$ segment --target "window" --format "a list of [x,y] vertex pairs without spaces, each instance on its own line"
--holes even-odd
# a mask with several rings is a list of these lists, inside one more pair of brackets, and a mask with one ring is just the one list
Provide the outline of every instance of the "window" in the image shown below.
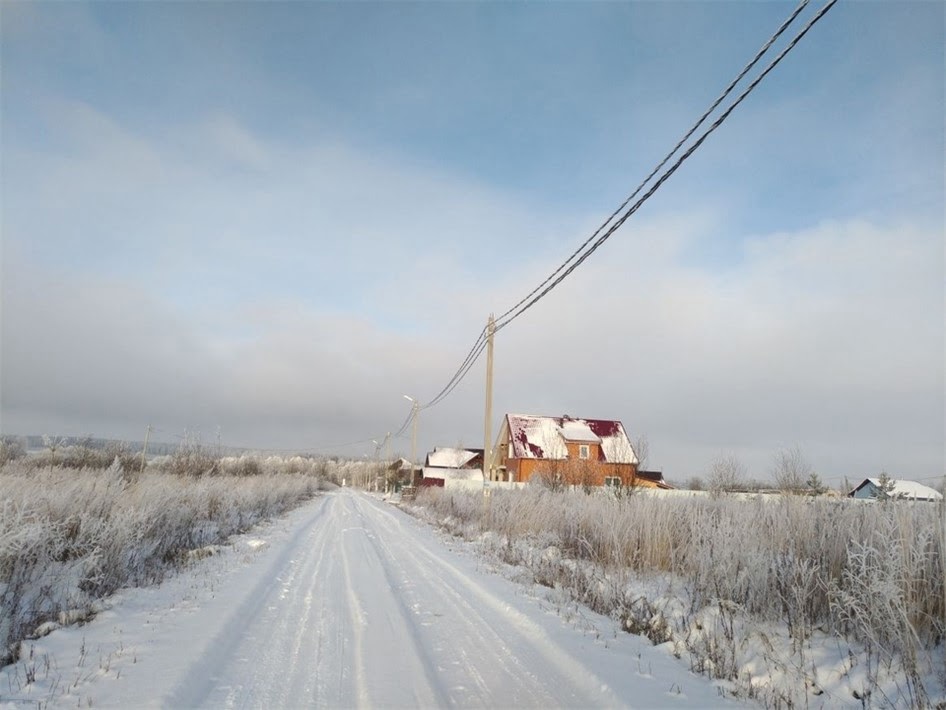
[[604,482],[605,486],[610,487],[620,487],[622,484],[621,478],[617,476],[612,477],[605,477]]
[[579,446],[579,459],[588,459],[590,456],[589,446],[584,444]]

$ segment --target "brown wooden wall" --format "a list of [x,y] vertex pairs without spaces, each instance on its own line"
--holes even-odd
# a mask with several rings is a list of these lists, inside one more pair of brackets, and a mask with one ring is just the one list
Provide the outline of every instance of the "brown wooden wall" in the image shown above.
[[636,478],[637,465],[606,462],[590,459],[575,459],[564,460],[518,459],[508,459],[506,463],[508,471],[514,473],[514,481],[528,482],[533,476],[548,475],[559,477],[565,484],[572,485],[604,486],[606,477],[620,477],[623,485],[642,485],[656,488],[656,483]]

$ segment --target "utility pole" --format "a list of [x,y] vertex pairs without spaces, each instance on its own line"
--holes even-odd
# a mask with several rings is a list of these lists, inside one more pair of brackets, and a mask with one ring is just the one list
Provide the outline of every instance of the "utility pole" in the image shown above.
[[413,486],[414,482],[414,468],[416,461],[416,444],[419,409],[419,404],[417,400],[405,394],[403,397],[412,402],[412,434],[411,457],[411,476],[410,485]]
[[415,482],[414,478],[415,474],[415,468],[417,460],[416,455],[417,432],[419,411],[418,403],[415,401],[413,405],[414,413],[413,412],[412,441],[412,452],[411,456],[412,462],[411,479],[410,484],[413,488]]
[[492,398],[493,382],[493,348],[495,327],[494,314],[490,314],[487,326],[487,341],[486,383],[484,428],[483,481],[484,491],[488,482],[491,478],[492,472],[491,437]]
[[[372,440],[376,447],[375,451],[376,459],[375,490],[378,491],[378,478],[380,477],[382,469],[382,451],[384,448],[385,456],[385,461],[387,460],[386,451],[386,445],[390,438],[390,432],[387,432],[381,442],[374,440]],[[386,482],[387,476],[385,476],[385,488],[386,486]]]
[[145,468],[146,462],[146,456],[150,434],[152,430],[152,426],[149,424],[147,428],[142,453],[142,458],[141,462],[140,471],[143,472]]
[[[386,466],[390,466],[390,443],[391,433],[387,431],[384,441],[384,460]],[[388,493],[388,482],[389,476],[387,467],[384,474],[384,492]]]

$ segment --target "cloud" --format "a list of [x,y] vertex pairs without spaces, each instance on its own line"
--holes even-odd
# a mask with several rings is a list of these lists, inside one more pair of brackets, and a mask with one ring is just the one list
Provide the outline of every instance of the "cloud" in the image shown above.
[[[692,58],[658,53],[627,87],[625,45],[607,42],[608,65],[590,45],[580,47],[578,65],[559,55],[555,34],[543,35],[542,50],[569,68],[567,85],[541,61],[514,74],[516,42],[453,85],[452,34],[436,35],[445,62],[416,74],[393,62],[365,45],[336,54],[318,45],[339,71],[315,75],[316,91],[307,91],[306,44],[293,47],[291,81],[261,45],[245,56],[241,44],[258,31],[253,10],[185,77],[186,59],[165,66],[164,34],[131,33],[136,11],[103,18],[81,11],[97,52],[78,78],[59,70],[68,52],[44,51],[31,63],[32,37],[47,30],[79,42],[54,16],[22,14],[4,53],[14,91],[4,94],[2,430],[139,437],[149,422],[175,434],[192,427],[235,444],[307,448],[378,437],[402,423],[408,409],[403,393],[426,401],[439,391],[467,353],[490,311],[499,314],[531,290],[581,242],[646,169],[697,110],[665,76],[685,71]],[[733,450],[761,477],[775,448],[799,444],[825,478],[889,471],[923,477],[943,470],[943,255],[941,126],[931,129],[929,117],[942,114],[941,70],[912,71],[897,95],[938,111],[901,111],[902,99],[873,109],[888,80],[851,98],[862,61],[834,63],[828,79],[798,55],[672,181],[566,282],[497,336],[495,410],[612,417],[650,438],[653,462],[674,479],[701,472],[719,450]],[[420,416],[421,446],[482,443],[483,365],[480,361],[448,400]],[[182,42],[182,56],[204,57],[197,25]],[[724,68],[711,62],[687,80],[701,86]],[[495,35],[466,36],[461,58]],[[602,5],[586,27],[612,26]],[[219,19],[211,9],[186,10],[208,25]],[[415,48],[409,70],[429,61],[427,48]],[[115,59],[140,59],[134,71],[115,71]],[[168,28],[179,18],[173,10],[152,10]],[[752,22],[769,27],[768,9],[758,9]],[[521,30],[534,33],[533,16],[521,15]],[[350,19],[339,7],[330,9],[340,27]],[[589,88],[580,81],[591,70],[602,70]],[[552,25],[572,27],[558,8]],[[531,75],[542,80],[527,92],[521,83]],[[826,42],[828,57],[847,50]],[[411,39],[404,27],[391,47]],[[434,27],[454,26],[438,13]]]
[[204,132],[208,144],[218,151],[221,158],[225,161],[250,169],[265,171],[271,168],[272,156],[266,146],[243,126],[231,115],[220,113],[207,119]]
[[[68,158],[45,156],[41,171],[18,166],[24,200],[5,216],[2,427],[7,431],[137,436],[150,422],[169,432],[216,431],[233,444],[304,448],[375,438],[397,427],[408,412],[403,393],[425,401],[439,391],[465,356],[489,312],[500,313],[530,291],[596,226],[599,218],[573,214],[560,223],[541,209],[436,169],[330,141],[294,151],[260,139],[234,119],[213,116],[193,127],[193,137],[218,129],[228,147],[147,140],[84,106],[62,112],[84,150]],[[650,437],[653,462],[678,479],[701,471],[719,450],[735,450],[763,478],[774,449],[798,444],[827,478],[888,470],[920,475],[943,468],[942,244],[935,223],[857,219],[821,222],[806,229],[749,236],[740,241],[738,258],[715,268],[692,259],[726,232],[723,206],[687,214],[648,213],[637,216],[557,289],[497,337],[495,411],[614,417]],[[421,448],[449,444],[482,445],[482,361],[447,401],[421,415]],[[29,193],[43,173],[47,192],[65,191],[68,208],[43,212]],[[95,200],[114,191],[129,195],[134,207],[113,215]],[[250,170],[234,174],[223,167],[233,160]]]
[[663,232],[659,219],[614,244],[503,335],[496,359],[506,365],[496,375],[500,385],[527,398],[522,403],[500,393],[501,406],[511,410],[622,418],[630,431],[649,433],[655,460],[676,475],[698,473],[717,449],[743,453],[756,476],[765,477],[772,450],[800,444],[827,476],[901,468],[934,476],[943,464],[943,306],[942,245],[936,229],[908,224],[880,225],[856,221],[824,223],[800,232],[759,236],[744,243],[745,259],[739,267],[714,272],[685,266],[685,253],[653,254],[649,237]]

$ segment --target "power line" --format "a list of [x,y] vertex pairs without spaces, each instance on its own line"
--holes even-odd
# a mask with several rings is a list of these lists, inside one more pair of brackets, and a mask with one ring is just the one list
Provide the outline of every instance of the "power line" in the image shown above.
[[664,172],[642,197],[637,200],[620,218],[568,267],[550,283],[546,280],[547,285],[539,293],[519,307],[515,313],[496,325],[497,332],[512,322],[545,296],[568,276],[609,238],[632,215],[650,198],[703,143],[731,114],[735,109],[782,60],[838,0],[830,0],[821,9],[782,51],[743,91],[739,96],[713,123],[676,161],[673,165]]
[[597,237],[602,231],[640,192],[654,176],[677,152],[685,142],[689,140],[706,119],[732,91],[735,87],[756,64],[808,4],[810,0],[802,0],[791,14],[759,50],[753,58],[739,73],[719,96],[675,145],[671,151],[662,159],[634,190],[582,244],[548,277],[521,300],[497,318],[496,322],[500,322],[521,306],[557,275]]
[[449,387],[445,389],[439,397],[421,408],[426,409],[434,406],[444,399],[456,388],[478,359],[487,346],[487,341],[484,339],[476,348],[472,358],[466,365],[460,377],[455,379]]
[[[836,4],[837,0],[829,0],[776,57],[699,137],[616,222],[615,217],[631,202],[694,134],[768,51],[807,6],[811,0],[802,0],[798,5],[710,106],[658,164],[622,203],[555,271],[528,294],[496,319],[494,333],[508,325],[543,298],[592,254],[646,202],[732,113],[735,109],[781,61],[822,17]],[[409,427],[420,410],[430,408],[447,398],[466,376],[486,347],[485,327],[478,336],[473,346],[455,373],[437,395],[424,405],[413,407],[396,435],[400,435]]]
[[[729,95],[808,5],[811,0],[802,0],[799,4],[703,114],[635,189],[577,249],[543,281],[518,302],[495,319],[494,333],[507,326],[548,294],[592,254],[650,198],[729,116],[734,110],[782,60],[820,19],[836,4],[837,0],[829,0],[779,54],[748,86],[738,97],[656,181],[616,222],[615,218],[631,202],[694,134]],[[439,392],[426,404],[412,406],[410,412],[393,436],[400,437],[413,422],[420,410],[432,408],[448,397],[465,377],[487,346],[485,326],[480,332],[470,350],[453,375]],[[336,448],[372,441],[368,439],[337,446]]]
[[446,386],[434,397],[427,404],[421,405],[420,409],[426,409],[434,406],[447,396],[465,375],[475,362],[485,345],[486,339],[486,326],[480,332],[473,346],[463,362]]

